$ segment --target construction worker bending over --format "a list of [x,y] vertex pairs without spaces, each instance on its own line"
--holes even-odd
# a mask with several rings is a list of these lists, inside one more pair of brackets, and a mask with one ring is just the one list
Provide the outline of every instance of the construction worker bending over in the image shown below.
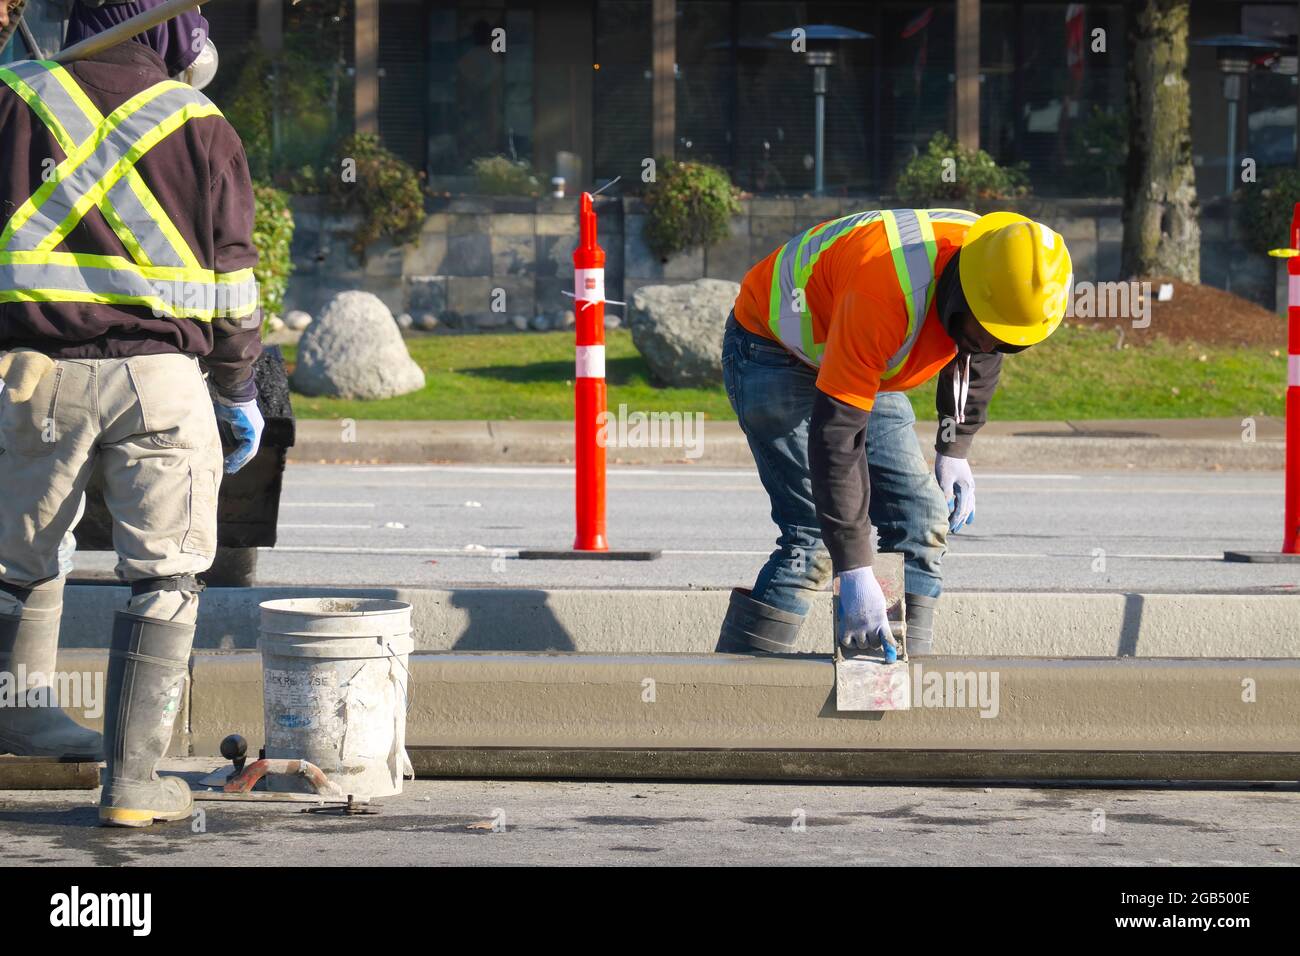
[[[252,368],[261,350],[251,183],[242,144],[216,107],[197,88],[207,80],[200,67],[214,62],[204,17],[191,11],[66,69],[50,62],[22,61],[0,68],[0,439],[0,670],[45,676],[54,672],[64,581],[59,569],[59,544],[75,522],[93,465],[102,470],[104,500],[113,517],[118,577],[131,585],[132,597],[113,622],[104,738],[77,725],[54,705],[50,684],[34,686],[26,698],[46,706],[0,707],[0,753],[108,760],[99,814],[107,825],[136,826],[189,817],[192,797],[182,779],[157,777],[156,765],[168,745],[187,671],[201,587],[195,576],[211,567],[216,545],[216,505],[223,464],[217,418],[228,421],[238,444],[223,466],[231,474],[257,454],[263,425]],[[69,46],[161,3],[76,0],[66,36]]]
[[[751,449],[781,535],[751,590],[734,589],[717,650],[782,652],[792,649],[813,593],[824,588],[834,572],[840,583],[841,644],[872,648],[893,645],[882,590],[872,571],[874,524],[882,550],[904,554],[908,652],[934,654],[933,614],[942,589],[941,563],[948,536],[973,520],[976,487],[967,458],[973,436],[984,421],[1004,355],[1046,340],[1063,318],[1072,277],[1071,260],[1060,234],[1009,211],[983,215],[951,209],[868,211],[821,224],[791,239],[748,272],[726,327],[723,354],[725,388]],[[933,476],[916,439],[914,415],[905,393],[936,376],[939,425]]]

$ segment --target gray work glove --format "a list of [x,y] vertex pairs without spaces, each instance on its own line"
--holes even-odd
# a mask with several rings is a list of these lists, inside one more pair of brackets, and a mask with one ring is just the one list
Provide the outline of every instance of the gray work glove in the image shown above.
[[968,460],[950,457],[939,453],[936,458],[935,467],[936,478],[944,494],[949,511],[949,531],[955,534],[963,527],[973,522],[975,507],[975,481]]
[[886,598],[871,568],[861,567],[838,574],[839,587],[838,602],[840,633],[836,636],[841,646],[865,649],[883,647],[886,662],[891,663],[897,661],[897,646],[893,639],[887,613]]

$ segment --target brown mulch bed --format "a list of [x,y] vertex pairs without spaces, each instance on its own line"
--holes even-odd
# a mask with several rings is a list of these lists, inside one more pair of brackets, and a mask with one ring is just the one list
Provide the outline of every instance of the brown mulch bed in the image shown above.
[[[1150,325],[1143,329],[1133,329],[1130,321],[1079,319],[1082,326],[1123,328],[1123,344],[1139,346],[1159,338],[1174,342],[1194,342],[1208,346],[1231,347],[1269,346],[1275,348],[1286,347],[1286,321],[1265,308],[1231,293],[1206,285],[1191,285],[1178,280],[1152,279]],[[1172,282],[1174,289],[1172,300],[1158,302],[1159,287],[1164,282]]]

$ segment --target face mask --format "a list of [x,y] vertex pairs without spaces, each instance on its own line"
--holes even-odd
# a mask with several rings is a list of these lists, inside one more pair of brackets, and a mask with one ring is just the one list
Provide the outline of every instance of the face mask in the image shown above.
[[960,352],[967,353],[990,353],[1013,354],[1023,351],[1030,346],[1019,346],[1004,342],[991,334],[969,313],[963,313],[956,317],[954,340]]
[[215,77],[219,64],[219,59],[217,50],[210,38],[205,38],[204,46],[195,61],[184,71],[173,78],[187,84],[197,90],[201,90],[208,86]]

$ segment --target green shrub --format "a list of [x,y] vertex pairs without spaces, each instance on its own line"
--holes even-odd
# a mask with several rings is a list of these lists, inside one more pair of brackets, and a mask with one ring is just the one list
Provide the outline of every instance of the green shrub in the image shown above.
[[255,213],[253,240],[259,254],[259,264],[254,271],[261,293],[264,322],[283,313],[284,297],[292,270],[291,247],[295,226],[287,195],[268,184],[258,182],[254,185]]
[[656,182],[649,184],[644,196],[647,212],[644,233],[649,248],[662,259],[690,248],[714,244],[727,236],[730,218],[740,211],[738,192],[726,171],[703,163],[660,160]]
[[1072,192],[1078,195],[1118,196],[1123,193],[1128,151],[1128,121],[1125,109],[1105,110],[1095,104],[1085,118],[1071,127],[1069,135],[1069,150],[1072,162],[1070,173]]
[[1264,254],[1272,249],[1289,247],[1291,243],[1290,229],[1295,206],[1300,200],[1300,171],[1290,168],[1268,171],[1260,182],[1246,188],[1242,212],[1249,247]]
[[272,173],[272,139],[273,117],[272,103],[267,88],[271,64],[267,55],[256,46],[249,46],[239,59],[241,64],[233,80],[233,85],[219,93],[213,90],[209,95],[220,98],[216,101],[242,141],[254,181],[270,180]]
[[[233,78],[210,93],[243,142],[253,177],[283,187],[291,185],[292,171],[327,154],[339,135],[333,88],[337,81],[332,72],[338,66],[321,60],[311,52],[287,48],[273,60],[256,44],[239,52],[238,61],[231,56]],[[278,121],[278,137],[273,133]]]
[[381,145],[378,137],[372,134],[356,134],[345,139],[338,148],[337,162],[329,178],[331,192],[343,211],[360,214],[361,222],[354,234],[352,251],[364,261],[366,247],[383,236],[398,244],[412,242],[418,237],[424,218],[424,199],[419,176],[411,166]]
[[943,133],[936,133],[925,151],[912,159],[898,177],[896,191],[900,198],[915,206],[923,206],[936,201],[971,201],[977,199],[997,199],[1023,196],[1029,193],[1028,179],[1023,166],[1001,167],[987,152],[965,148]]
[[489,195],[537,197],[541,190],[539,178],[527,161],[514,161],[504,156],[486,156],[474,160],[471,165],[478,193]]

